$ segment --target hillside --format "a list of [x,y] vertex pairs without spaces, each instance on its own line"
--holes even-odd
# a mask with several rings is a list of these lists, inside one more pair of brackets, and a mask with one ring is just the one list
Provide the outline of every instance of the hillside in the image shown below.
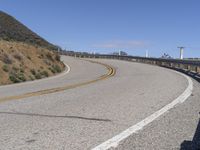
[[0,85],[22,82],[30,80],[40,79],[46,77],[51,76],[64,70],[64,64],[60,61],[60,57],[58,53],[54,50],[55,46],[49,43],[43,39],[12,17],[0,11]]
[[24,25],[18,21],[13,17],[1,11],[0,12],[0,39],[8,41],[17,41],[42,47],[53,50],[57,50],[57,47],[54,45],[48,42],[35,33],[33,32]]
[[30,45],[24,43],[14,42],[4,41],[0,41],[0,85],[5,84],[21,82],[29,80],[33,80],[42,78],[47,77],[60,72],[64,69],[64,65],[58,60],[60,60],[60,56],[56,54],[52,51],[42,48],[40,48]]

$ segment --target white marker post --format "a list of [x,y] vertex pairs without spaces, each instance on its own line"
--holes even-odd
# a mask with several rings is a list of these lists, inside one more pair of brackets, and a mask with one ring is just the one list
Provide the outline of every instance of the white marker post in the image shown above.
[[148,58],[149,56],[148,50],[146,50],[146,52],[145,57]]
[[180,59],[183,59],[183,55],[184,49],[186,47],[178,47],[180,50]]
[[120,49],[118,55],[120,56],[121,55],[121,51]]

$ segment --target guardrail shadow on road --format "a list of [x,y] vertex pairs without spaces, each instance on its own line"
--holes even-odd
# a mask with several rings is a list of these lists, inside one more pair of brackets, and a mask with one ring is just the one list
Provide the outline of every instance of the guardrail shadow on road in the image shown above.
[[177,68],[174,68],[163,66],[162,67],[170,69],[175,70],[179,72],[183,73],[191,77],[197,81],[200,82],[200,74],[198,73],[185,70]]
[[181,70],[183,71],[179,70],[177,70],[179,71],[186,74],[187,75],[191,77],[197,81],[200,82],[200,74],[194,72],[186,71]]
[[192,141],[186,141],[186,140],[182,142],[180,150],[200,150],[200,119],[199,122],[197,126],[197,128]]
[[77,119],[84,120],[93,121],[108,122],[112,122],[112,121],[108,119],[93,118],[85,117],[77,116],[73,116],[65,115],[63,116],[59,115],[61,116],[55,115],[49,115],[41,114],[31,113],[15,112],[0,112],[0,114],[13,115],[24,116],[39,117],[54,118],[62,118]]

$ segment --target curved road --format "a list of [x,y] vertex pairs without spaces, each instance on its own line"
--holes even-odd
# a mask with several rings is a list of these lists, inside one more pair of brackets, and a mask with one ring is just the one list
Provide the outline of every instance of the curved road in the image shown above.
[[[154,66],[117,60],[105,60],[97,59],[96,61],[109,65],[116,69],[116,74],[109,78],[82,86],[44,95],[32,96],[16,100],[14,99],[0,102],[0,149],[5,150],[9,149],[24,150],[30,149],[33,150],[47,149],[54,150],[75,150],[92,149],[137,123],[164,107],[182,94],[188,86],[188,82],[185,77],[174,71]],[[198,122],[198,113],[200,106],[200,102],[198,101],[199,93],[199,83],[193,80],[194,84],[193,94],[183,103],[178,105],[146,126],[141,130],[131,135],[119,143],[116,149],[180,149],[181,145],[185,140],[192,141]],[[63,57],[64,62],[70,66],[70,73],[43,80],[15,85],[0,86],[0,100],[5,97],[20,95],[27,93],[53,88],[57,88],[68,85],[72,85],[97,79],[105,75],[108,71],[105,66],[87,61],[69,57]]]

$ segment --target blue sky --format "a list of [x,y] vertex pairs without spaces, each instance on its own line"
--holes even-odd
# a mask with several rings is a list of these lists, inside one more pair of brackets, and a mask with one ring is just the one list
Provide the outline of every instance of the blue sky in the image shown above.
[[179,57],[179,53],[178,46],[185,46],[186,48],[184,54],[185,57],[200,57],[200,4],[200,0],[13,0],[0,0],[0,10],[5,11],[16,18],[35,32],[47,40],[64,48],[73,50],[82,51],[108,53],[114,51],[123,50],[133,55],[144,56],[147,49],[150,56],[157,57],[161,56],[163,53],[167,53],[174,57]]

